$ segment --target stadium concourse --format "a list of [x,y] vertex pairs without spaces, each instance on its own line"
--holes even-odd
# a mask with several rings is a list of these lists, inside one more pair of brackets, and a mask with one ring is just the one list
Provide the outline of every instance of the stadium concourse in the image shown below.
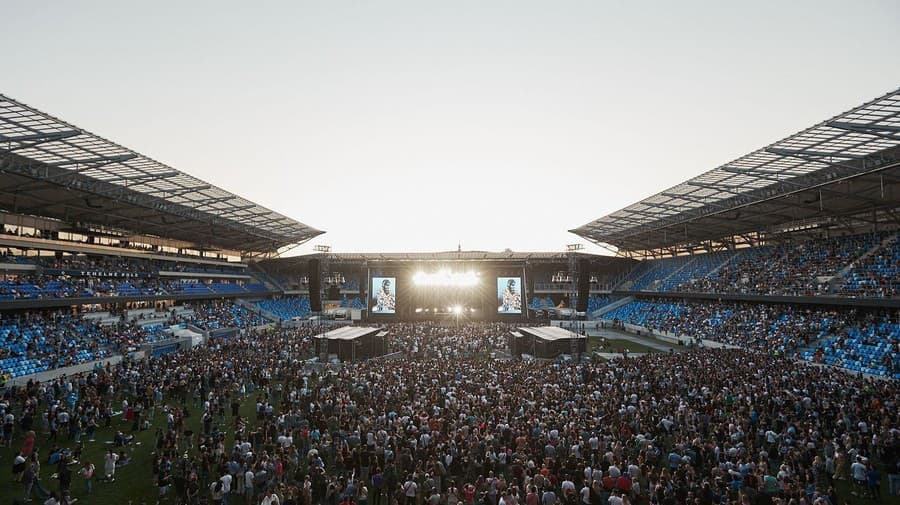
[[[895,91],[573,231],[616,252],[615,257],[566,252],[331,253],[280,258],[277,251],[308,241],[322,232],[0,94],[0,247],[0,370],[4,384],[0,409],[0,459],[11,466],[11,481],[0,488],[0,502],[169,503],[383,505],[586,505],[714,503],[898,503],[900,499],[900,323],[898,319],[900,91]],[[683,344],[686,350],[610,360],[579,352],[546,361],[510,352],[509,339],[517,327],[553,325],[583,330],[600,325]],[[315,354],[314,338],[339,325],[379,327],[386,336],[386,356],[341,363],[327,353]]]

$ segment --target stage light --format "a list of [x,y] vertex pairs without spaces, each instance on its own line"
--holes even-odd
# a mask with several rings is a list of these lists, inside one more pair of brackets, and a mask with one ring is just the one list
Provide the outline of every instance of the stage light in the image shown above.
[[462,309],[463,310],[461,306],[457,305],[458,306],[454,306],[452,310],[455,314],[459,314],[462,313]]
[[416,308],[415,311],[416,313],[420,313],[422,312],[422,308]]
[[420,286],[439,286],[462,287],[470,287],[479,284],[479,274],[471,271],[467,272],[453,272],[447,269],[443,269],[433,273],[428,273],[420,271],[415,273],[413,277],[414,284]]

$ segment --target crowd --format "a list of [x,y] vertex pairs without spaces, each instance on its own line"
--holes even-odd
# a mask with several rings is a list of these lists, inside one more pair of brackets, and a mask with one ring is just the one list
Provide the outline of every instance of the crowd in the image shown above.
[[144,296],[160,296],[184,294],[251,293],[266,293],[269,289],[256,282],[246,283],[221,281],[208,283],[174,278],[146,277],[135,277],[125,278],[88,274],[84,275],[17,274],[0,281],[0,300],[45,299],[91,297]]
[[[61,236],[50,231],[35,230],[29,231],[20,228],[3,226],[0,231],[3,235],[27,238],[33,238],[66,242],[77,244],[97,245],[107,247],[114,247],[144,252],[150,252],[154,254],[175,257],[189,257],[193,259],[198,259],[198,255],[189,250],[178,249],[176,253],[168,251],[156,245],[131,242],[125,239],[116,239],[108,236],[98,237],[86,237],[76,238],[70,235]],[[205,259],[213,259],[223,261],[228,259],[218,253],[213,257],[206,256]]]
[[755,348],[789,355],[825,334],[832,334],[849,325],[857,316],[856,311],[840,311],[829,309],[818,309],[792,305],[759,304],[736,302],[714,302],[708,301],[686,302],[674,302],[662,300],[632,302],[609,313],[603,317],[642,326],[652,330],[669,332],[677,336],[693,337],[702,340],[711,340],[738,346]]
[[[12,377],[49,370],[130,352],[140,348],[142,344],[167,338],[162,328],[183,323],[194,325],[205,331],[226,328],[246,328],[270,324],[269,320],[236,304],[226,301],[213,301],[193,304],[183,311],[165,310],[150,316],[143,313],[138,317],[117,317],[113,313],[110,318],[90,317],[61,310],[37,311],[3,315],[0,319],[0,374],[8,374]],[[147,321],[151,318],[159,321],[151,326]]]
[[732,302],[674,302],[663,300],[644,300],[632,302],[605,314],[604,318],[645,327],[652,330],[672,333],[675,337],[686,337],[699,340],[708,340],[821,362],[847,367],[859,371],[890,377],[900,372],[900,364],[892,356],[900,352],[900,327],[893,316],[876,311],[860,311],[849,309],[805,308],[793,305]]
[[504,323],[470,322],[455,324],[448,322],[427,322],[391,323],[379,325],[389,331],[389,352],[401,352],[413,357],[422,357],[444,359],[472,358],[478,356],[484,356],[492,352],[506,349],[510,331],[515,327]]
[[272,322],[256,312],[247,309],[231,301],[211,301],[194,305],[192,314],[182,319],[182,321],[194,324],[202,329],[209,330],[224,328],[246,328],[270,324]]
[[244,268],[212,266],[181,262],[85,255],[17,256],[10,250],[6,250],[3,255],[2,262],[35,265],[34,269],[23,271],[17,269],[0,277],[0,300],[45,299],[84,297],[145,296],[161,296],[171,294],[200,294],[269,291],[254,278],[248,279],[223,278],[201,281],[195,278],[183,278],[168,276],[160,276],[160,272],[182,272],[186,275],[193,273],[202,278],[204,274],[247,274]]
[[[321,328],[269,330],[225,344],[96,370],[84,375],[7,391],[0,412],[5,418],[3,437],[18,451],[13,468],[21,494],[47,491],[84,497],[91,486],[71,483],[70,468],[92,468],[108,482],[124,471],[152,480],[161,498],[174,503],[319,504],[428,505],[574,505],[759,503],[842,504],[851,496],[837,494],[838,481],[849,481],[854,496],[878,497],[886,473],[893,493],[900,485],[897,466],[900,437],[897,381],[874,381],[749,350],[706,349],[677,353],[661,353],[611,362],[553,363],[457,358],[424,345],[424,357],[394,360],[375,359],[334,369],[304,368],[310,336]],[[112,413],[120,407],[131,428],[157,427],[151,466],[117,470],[115,459],[130,456],[128,431]],[[83,458],[79,443],[62,444],[59,437],[82,440],[114,422],[103,434],[118,444],[102,461]],[[478,347],[484,336],[472,330],[455,339],[430,325],[395,326],[398,333],[433,334],[446,344]],[[247,398],[255,405],[253,416],[241,418],[239,405]],[[53,465],[58,478],[51,482],[40,466]],[[36,452],[57,454],[55,465]]]
[[591,295],[588,300],[587,314],[591,314],[595,311],[600,309],[612,303],[615,299],[609,296],[603,296]]
[[900,379],[900,327],[900,323],[887,316],[872,314],[866,314],[854,324],[845,328],[821,342],[813,349],[803,352],[803,358],[811,361],[849,368],[858,371]]
[[294,318],[308,318],[312,313],[311,303],[309,297],[304,296],[302,297],[287,297],[276,299],[259,300],[254,303],[261,309],[283,320],[288,320]]
[[[805,241],[799,244],[789,243],[743,252],[711,274],[689,280],[676,287],[675,291],[730,293],[762,295],[814,296],[829,294],[833,289],[831,279],[881,243],[888,235],[884,233],[865,234]],[[879,289],[883,283],[891,284],[896,278],[896,271],[878,269],[877,258],[886,258],[884,249],[877,249],[873,259],[860,262],[860,278],[877,277],[886,271],[887,279],[876,282],[862,282],[863,289],[854,293],[844,292],[858,296],[893,296]]]
[[855,263],[847,276],[846,282],[840,286],[840,294],[847,296],[862,297],[874,297],[887,298],[900,296],[900,237],[895,236],[892,243]]

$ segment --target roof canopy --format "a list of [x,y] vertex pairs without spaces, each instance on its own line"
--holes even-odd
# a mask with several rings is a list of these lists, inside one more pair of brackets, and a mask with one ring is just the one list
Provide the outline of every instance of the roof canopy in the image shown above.
[[784,139],[571,231],[596,243],[613,245],[623,251],[643,251],[719,239],[743,233],[772,231],[776,227],[808,225],[865,213],[893,211],[900,201],[897,191],[900,162],[900,88],[881,97]]
[[0,94],[0,207],[16,212],[56,218],[72,223],[76,222],[115,227],[128,231],[184,240],[201,245],[243,251],[269,252],[283,246],[305,242],[322,232],[231,193],[5,96]]

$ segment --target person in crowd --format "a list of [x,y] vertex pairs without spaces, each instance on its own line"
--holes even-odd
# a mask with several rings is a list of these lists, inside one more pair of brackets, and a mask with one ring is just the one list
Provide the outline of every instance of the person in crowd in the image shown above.
[[[273,504],[294,501],[336,505],[344,501],[422,505],[426,502],[504,505],[631,503],[741,502],[748,496],[812,502],[829,495],[827,460],[832,459],[839,478],[841,455],[865,465],[862,491],[868,493],[874,470],[894,469],[900,441],[900,393],[896,382],[869,379],[752,349],[702,349],[631,357],[627,360],[542,362],[490,359],[489,353],[504,348],[511,328],[499,323],[442,324],[433,322],[388,324],[389,348],[406,355],[402,360],[372,359],[342,366],[310,366],[305,362],[313,352],[312,339],[322,328],[264,329],[209,346],[142,360],[131,360],[9,392],[4,399],[19,418],[29,408],[97,416],[111,405],[149,405],[157,390],[164,392],[158,431],[139,434],[154,448],[156,463],[147,468],[132,465],[116,470],[122,455],[110,449],[104,459],[104,473],[111,483],[119,471],[155,478],[162,494],[172,483],[179,500],[198,503],[201,492],[221,502],[227,480],[231,503],[238,499],[235,479],[243,478],[243,492],[248,502]],[[260,416],[234,425],[227,407],[235,396],[261,405]],[[188,431],[189,416],[204,415],[211,419],[208,429]],[[60,448],[54,452],[59,462],[72,458]],[[195,390],[199,398],[197,410],[191,407]],[[61,433],[60,445],[72,443]],[[224,427],[240,426],[226,435]]]

